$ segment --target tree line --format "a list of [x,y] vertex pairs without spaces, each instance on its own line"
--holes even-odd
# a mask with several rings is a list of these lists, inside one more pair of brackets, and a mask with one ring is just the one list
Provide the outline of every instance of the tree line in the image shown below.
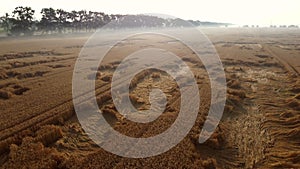
[[[0,17],[0,22],[1,26],[6,32],[9,36],[32,35],[35,33],[45,34],[79,32],[85,31],[86,32],[90,32],[102,27],[108,23],[114,21],[116,21],[109,25],[112,28],[120,26],[128,28],[137,27],[165,27],[172,26],[170,27],[183,26],[189,26],[186,21],[179,19],[165,19],[154,16],[142,15],[128,15],[112,14],[108,15],[103,12],[96,12],[83,10],[77,11],[74,10],[69,12],[62,9],[44,8],[40,11],[41,16],[42,16],[40,20],[34,20],[35,11],[30,7],[26,7],[20,6],[15,8],[11,14],[6,13],[4,16]],[[220,23],[194,21],[190,20],[188,21],[196,26],[209,24],[216,26]]]
[[24,7],[20,6],[15,8],[11,14],[6,13],[5,15],[0,18],[1,26],[6,32],[9,35],[16,35],[14,36],[23,35],[31,35],[35,32],[39,32],[43,34],[58,33],[70,32],[81,31],[91,31],[101,27],[113,20],[117,20],[119,18],[123,15],[108,15],[102,12],[95,12],[83,10],[79,11],[73,11],[69,12],[62,9],[44,8],[40,11],[41,16],[42,16],[40,20],[34,20],[35,11],[30,7]]

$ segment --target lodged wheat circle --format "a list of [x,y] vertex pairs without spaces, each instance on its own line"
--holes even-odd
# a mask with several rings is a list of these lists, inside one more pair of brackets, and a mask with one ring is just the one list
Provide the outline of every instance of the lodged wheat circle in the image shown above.
[[[107,53],[119,42],[134,35],[141,34],[157,34],[170,37],[178,40],[190,48],[200,59],[204,65],[208,73],[211,85],[211,104],[207,119],[200,134],[199,141],[201,143],[205,142],[210,136],[217,126],[222,116],[226,97],[226,85],[225,74],[220,60],[213,46],[210,42],[198,29],[193,27],[184,28],[154,29],[146,32],[142,29],[126,30],[119,31],[116,26],[116,21],[112,21],[101,30],[98,31],[90,38],[82,49],[75,66],[73,74],[72,90],[74,107],[79,121],[85,131],[92,140],[105,150],[120,156],[131,158],[144,158],[158,155],[167,151],[176,145],[187,135],[194,124],[198,114],[200,102],[199,90],[193,74],[184,61],[173,53],[159,48],[145,48],[127,55],[118,66],[113,75],[111,86],[111,93],[113,102],[119,113],[129,120],[139,123],[148,123],[158,118],[163,112],[167,103],[166,97],[160,89],[153,89],[150,93],[149,99],[151,104],[150,109],[145,111],[139,111],[132,105],[129,96],[130,81],[141,71],[154,68],[168,73],[176,82],[179,87],[181,96],[180,109],[178,116],[174,123],[165,131],[152,137],[144,138],[133,138],[120,133],[112,128],[107,122],[99,110],[95,95],[95,79],[97,70],[91,68],[98,67]],[[201,52],[204,48],[210,55],[205,57],[201,56]],[[179,68],[177,72],[170,68],[174,65]],[[90,106],[81,106],[85,102],[91,102]],[[116,29],[112,31],[108,31],[104,28],[112,28]],[[92,74],[94,80],[86,80]],[[218,78],[213,76],[217,69]],[[178,79],[186,79],[184,82]],[[119,95],[126,96],[120,98]],[[160,97],[160,101],[156,100]]]

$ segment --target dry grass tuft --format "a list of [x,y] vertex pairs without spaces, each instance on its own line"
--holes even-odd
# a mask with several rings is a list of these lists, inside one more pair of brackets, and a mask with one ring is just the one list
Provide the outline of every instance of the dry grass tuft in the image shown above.
[[292,112],[284,112],[280,114],[280,117],[285,118],[290,118],[294,116],[294,113]]
[[242,99],[246,98],[246,94],[243,90],[229,89],[227,91],[228,93],[233,95],[236,96],[237,96]]
[[36,132],[36,137],[34,139],[35,142],[42,142],[43,144],[43,145],[47,146],[55,142],[60,138],[62,138],[63,134],[61,128],[57,126],[53,125],[44,125],[46,126],[42,126],[41,129]]
[[98,105],[102,105],[106,102],[112,99],[110,92],[110,91],[107,92],[98,97],[97,100]]
[[285,134],[290,138],[291,138],[295,140],[296,139],[297,140],[298,139],[299,140],[300,133],[300,129],[299,128],[296,128],[289,130],[289,132]]
[[63,168],[63,162],[66,161],[66,158],[54,148],[47,148],[41,143],[35,143],[33,139],[34,138],[27,137],[25,139],[24,137],[22,144],[19,146],[12,144],[10,147],[9,160],[1,167],[6,168],[29,168],[34,169],[43,168],[47,169],[54,168]]
[[200,62],[196,59],[191,57],[183,57],[182,60],[186,62],[195,63]]
[[0,69],[0,79],[4,79],[8,78],[7,74],[5,70]]
[[154,79],[159,79],[160,77],[160,73],[156,72],[152,73],[151,77]]
[[137,74],[131,81],[130,85],[130,89],[131,89],[135,88],[140,81],[146,77],[149,76],[150,72],[149,70],[144,70],[146,71],[143,71]]
[[101,71],[105,71],[113,69],[115,67],[111,64],[106,64],[104,65],[100,65],[98,69],[99,70]]
[[199,159],[195,161],[194,166],[195,168],[210,169],[214,169],[218,168],[217,165],[217,163],[215,159],[213,158],[209,158],[204,160],[203,159]]
[[32,72],[22,73],[24,74],[19,73],[18,75],[18,73],[12,74],[10,74],[10,77],[15,77],[19,79],[30,78],[37,77],[41,77],[45,74],[49,72],[50,71],[37,71],[33,73]]
[[145,101],[141,98],[137,96],[134,94],[129,94],[129,97],[131,101],[133,104],[134,105],[140,105],[145,103]]
[[21,95],[25,92],[31,89],[27,88],[28,87],[20,87],[18,88],[17,88],[12,92],[16,95]]
[[102,81],[106,82],[110,82],[112,78],[113,77],[106,75],[108,76],[104,76],[100,78]]
[[295,86],[291,88],[290,91],[294,93],[300,93],[300,87]]
[[294,98],[300,100],[300,94],[296,94],[298,95],[294,96]]
[[14,143],[18,142],[16,137],[10,137],[10,138],[0,141],[0,154],[4,154],[4,153],[9,151],[9,146]]
[[225,142],[225,137],[226,137],[222,131],[221,130],[219,126],[210,137],[204,144],[213,149],[220,149],[224,146]]
[[59,68],[68,67],[66,65],[58,64],[56,65],[50,65],[48,66],[54,69]]
[[112,63],[110,64],[115,66],[116,64],[116,66],[120,64],[122,62],[120,61],[119,61],[110,62]]
[[241,88],[240,83],[238,80],[230,80],[227,84],[227,86],[233,89],[237,89]]
[[224,113],[229,113],[233,111],[234,110],[234,106],[227,104],[226,104],[224,109]]
[[11,77],[9,78],[15,77],[20,75],[22,74],[16,71],[9,71],[6,73],[7,77]]
[[102,110],[102,113],[107,122],[112,126],[118,121],[117,116],[116,117],[117,112],[115,110],[106,108]]
[[296,110],[300,110],[300,104],[297,100],[293,99],[290,99],[289,101],[288,99],[287,106],[292,108]]
[[8,99],[12,97],[12,95],[9,91],[5,91],[1,89],[0,90],[0,99]]

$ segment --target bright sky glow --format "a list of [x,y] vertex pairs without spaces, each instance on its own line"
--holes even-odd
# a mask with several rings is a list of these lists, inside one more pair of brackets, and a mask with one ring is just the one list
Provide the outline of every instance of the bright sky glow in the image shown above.
[[36,10],[36,16],[39,17],[39,13],[42,8],[47,7],[60,8],[68,11],[75,10],[80,10],[82,9],[103,12],[110,14],[131,14],[154,13],[158,13],[170,15],[184,19],[190,19],[204,21],[210,21],[232,23],[242,25],[246,24],[251,25],[253,24],[258,25],[292,25],[290,24],[300,25],[300,0],[82,0],[29,0],[8,0],[1,3],[0,10],[0,15],[4,15],[5,12],[11,13],[16,6],[29,6]]

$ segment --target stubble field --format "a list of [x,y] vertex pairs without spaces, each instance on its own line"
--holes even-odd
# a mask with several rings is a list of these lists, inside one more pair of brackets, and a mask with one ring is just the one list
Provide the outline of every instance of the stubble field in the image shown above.
[[[200,108],[196,122],[189,134],[176,146],[170,150],[160,155],[142,159],[131,159],[118,156],[101,149],[84,132],[77,119],[72,100],[72,78],[75,63],[81,49],[91,34],[17,38],[0,38],[0,167],[5,168],[157,168],[300,168],[300,56],[300,29],[238,28],[206,28],[202,30],[214,45],[223,63],[227,84],[227,97],[225,109],[221,122],[210,139],[203,144],[198,143],[199,134],[207,115],[210,104],[210,82],[206,71],[200,60],[196,57],[195,53],[178,41],[168,37],[148,34],[135,36],[119,43],[109,52],[103,62],[97,69],[95,92],[99,108],[110,125],[116,130],[128,136],[140,138],[154,136],[166,130],[176,120],[180,107],[180,90],[173,78],[164,72],[152,69],[141,72],[131,81],[130,90],[130,100],[138,110],[146,110],[150,108],[149,93],[152,88],[159,88],[166,94],[168,102],[164,113],[152,123],[142,124],[131,122],[119,114],[113,103],[110,92],[113,73],[124,57],[133,52],[146,47],[157,47],[171,51],[182,59],[191,69],[198,85],[201,98]],[[179,70],[174,66],[174,71]]]

